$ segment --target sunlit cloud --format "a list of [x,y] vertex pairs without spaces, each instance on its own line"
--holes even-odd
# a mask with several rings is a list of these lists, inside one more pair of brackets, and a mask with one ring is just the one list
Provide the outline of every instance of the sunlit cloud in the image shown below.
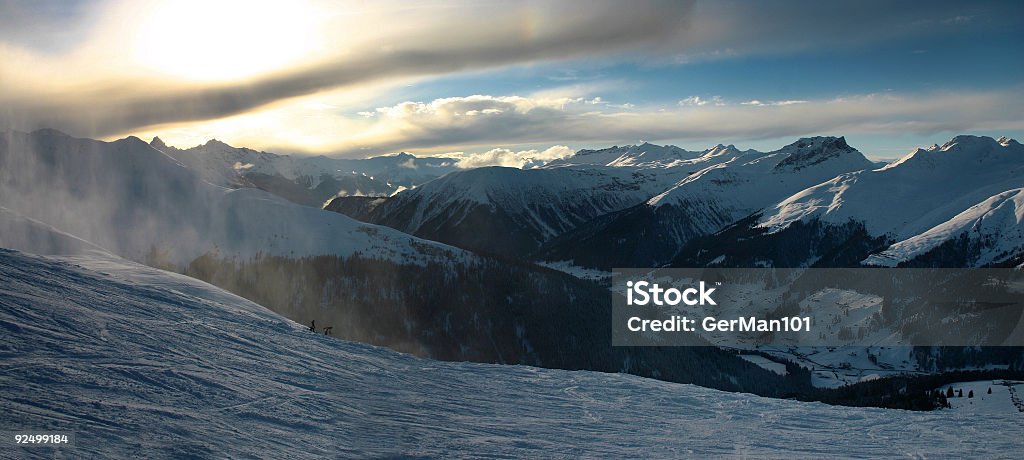
[[771,101],[763,101],[755,99],[739,103],[742,105],[753,106],[765,107],[763,106],[782,106],[800,104],[809,102],[805,100],[793,100]]
[[462,145],[475,146],[569,142],[576,143],[617,142],[625,139],[734,141],[764,139],[820,133],[906,133],[963,132],[974,130],[1023,129],[1024,123],[1020,108],[1024,98],[1021,87],[997,91],[914,94],[908,95],[878,94],[856,95],[817,100],[777,101],[685,105],[672,108],[642,107],[629,110],[610,108],[595,111],[588,98],[554,98],[540,99],[517,96],[500,97],[479,95],[439,99],[429,102],[406,102],[377,109],[378,115],[367,129],[333,146],[338,153],[408,149],[431,151]]
[[454,152],[443,155],[457,159],[456,166],[464,169],[488,166],[499,166],[519,168],[528,168],[532,166],[538,166],[551,161],[568,157],[574,154],[575,150],[563,145],[557,145],[543,150],[534,149],[515,151],[505,148],[495,148],[484,152],[476,153]]
[[717,106],[722,106],[726,104],[721,96],[713,96],[707,99],[700,96],[691,96],[679,101],[677,105],[684,106],[704,106],[709,104]]

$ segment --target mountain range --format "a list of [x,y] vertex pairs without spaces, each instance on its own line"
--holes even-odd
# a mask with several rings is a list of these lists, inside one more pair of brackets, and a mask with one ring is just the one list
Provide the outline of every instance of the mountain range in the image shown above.
[[584,151],[530,170],[495,167],[457,171],[392,197],[373,198],[337,197],[324,208],[466,249],[525,260],[607,270],[613,267],[700,266],[924,265],[957,267],[1019,264],[1021,218],[1015,191],[1023,186],[1024,151],[1016,140],[957,135],[945,145],[918,149],[891,163],[872,162],[842,137],[806,137],[774,151],[761,152],[720,145],[699,152],[648,144]]
[[151,147],[166,154],[199,174],[205,180],[213,184],[232,188],[251,187],[262,189],[303,205],[320,207],[335,196],[389,196],[407,188],[411,188],[457,169],[456,160],[449,158],[418,157],[405,153],[362,159],[342,159],[323,156],[299,156],[281,155],[244,148],[237,148],[217,140],[186,149],[170,147],[157,137],[150,142]]
[[199,171],[141,140],[131,137],[111,142],[76,138],[51,129],[26,133],[8,130],[0,136],[0,246],[43,255],[100,254],[125,258],[207,281],[257,302],[297,322],[331,328],[337,337],[380,345],[434,359],[535,365],[558,368],[623,372],[725,389],[778,395],[809,388],[807,374],[781,376],[736,357],[733,353],[716,349],[612,348],[608,337],[610,300],[603,286],[534,264],[497,259],[381,226],[360,222],[341,214],[298,204],[254,187],[233,188],[210,182],[209,172]]
[[[0,246],[41,254],[107,253],[204,280],[260,303],[296,321],[333,327],[339,337],[387,346],[426,357],[619,372],[774,396],[804,394],[814,385],[834,385],[819,379],[820,365],[847,384],[835,369],[848,358],[779,350],[768,353],[774,364],[739,358],[734,352],[707,348],[614,348],[607,337],[610,303],[607,284],[577,277],[585,267],[605,273],[613,267],[681,267],[1020,266],[1024,249],[1022,201],[1024,150],[1015,140],[962,136],[883,165],[869,160],[842,137],[808,137],[767,153],[720,144],[699,152],[644,143],[582,152],[529,169],[494,167],[460,169],[448,159],[395,155],[357,160],[286,156],[233,147],[215,140],[185,151],[131,137],[111,142],[75,138],[53,130],[0,132]],[[868,352],[863,355],[895,372],[954,369],[970,366],[1019,366],[1023,353],[961,353],[956,351]],[[782,375],[771,369],[791,360],[799,363]]]

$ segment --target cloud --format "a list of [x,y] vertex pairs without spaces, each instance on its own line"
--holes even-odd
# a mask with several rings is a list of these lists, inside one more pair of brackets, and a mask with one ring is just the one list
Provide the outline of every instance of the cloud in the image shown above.
[[464,169],[488,166],[500,166],[518,168],[527,168],[540,165],[554,160],[568,157],[574,154],[574,150],[566,146],[556,145],[541,151],[535,149],[519,151],[515,151],[504,148],[496,148],[482,153],[468,154],[461,152],[451,153],[450,156],[458,159],[456,166]]
[[[0,43],[0,80],[6,81],[0,93],[0,124],[23,129],[54,127],[80,135],[103,136],[160,124],[222,118],[279,101],[331,88],[354,87],[370,82],[437,75],[516,64],[610,54],[667,41],[687,24],[692,2],[645,0],[626,5],[612,0],[594,0],[583,9],[575,2],[532,3],[472,2],[422,7],[400,2],[374,2],[373,7],[353,8],[327,27],[322,43],[338,43],[340,48],[285,67],[236,81],[199,82],[156,76],[124,56],[128,50],[118,48],[142,32],[125,23],[116,6],[106,16],[123,22],[97,24],[95,38],[71,53],[50,55],[8,43]],[[124,2],[119,8],[138,13],[134,2]],[[207,22],[234,23],[230,16]],[[502,21],[479,21],[490,16]],[[194,32],[182,27],[183,36]],[[247,29],[240,33],[264,33]],[[236,46],[246,46],[243,39]]]
[[725,103],[721,96],[713,96],[709,99],[705,99],[699,96],[691,96],[677,102],[679,106],[704,106],[710,104],[717,106],[721,106],[725,105]]
[[771,101],[763,101],[755,99],[756,100],[752,100],[740,103],[741,105],[754,106],[764,107],[765,106],[783,106],[807,103],[809,101],[803,100],[793,100]]
[[235,144],[281,153],[308,153],[358,157],[403,151],[433,155],[455,152],[488,151],[499,145],[514,151],[523,151],[543,145],[609,145],[641,139],[657,142],[725,143],[821,134],[911,134],[958,133],[978,131],[1001,132],[1024,129],[1024,85],[985,91],[943,91],[908,93],[893,92],[773,101],[762,99],[760,105],[743,105],[740,100],[694,105],[642,103],[628,108],[614,100],[598,106],[585,103],[595,96],[582,96],[570,91],[561,96],[549,91],[527,95],[475,95],[403,102],[381,107],[363,105],[362,109],[376,114],[368,119],[354,114],[356,110],[312,110],[301,99],[274,108],[220,120],[136,133],[146,139],[156,135],[173,146],[188,147],[215,137]]
[[418,169],[418,165],[416,163],[414,158],[411,158],[406,161],[402,162],[397,165],[398,167],[403,168],[415,170]]
[[[738,141],[824,133],[931,133],[945,131],[1024,129],[1024,88],[1016,87],[994,91],[939,92],[899,95],[891,93],[856,95],[814,100],[750,101],[739,103],[699,104],[697,99],[671,109],[653,106],[622,110],[606,106],[596,111],[586,98],[541,98],[479,95],[438,99],[430,102],[407,102],[377,109],[379,115],[363,133],[349,138],[334,146],[337,152],[393,151],[402,149],[435,150],[460,146],[620,142],[624,139]],[[492,158],[508,158],[508,152],[491,151]]]

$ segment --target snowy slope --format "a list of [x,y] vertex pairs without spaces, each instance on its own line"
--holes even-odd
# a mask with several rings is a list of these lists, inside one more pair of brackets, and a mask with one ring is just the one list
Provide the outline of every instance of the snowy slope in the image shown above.
[[1024,186],[1024,147],[1015,140],[962,135],[954,138],[942,146],[916,150],[900,160],[878,169],[849,173],[806,189],[782,201],[767,212],[760,221],[761,226],[773,232],[783,229],[795,222],[816,219],[826,223],[842,224],[852,220],[863,222],[871,235],[888,235],[897,242],[922,233],[952,218],[961,212],[999,193]]
[[980,266],[1019,258],[1024,252],[1024,189],[1018,188],[995,195],[973,206],[925,232],[894,244],[883,252],[869,256],[864,263],[869,265],[886,266],[894,266],[921,256],[947,242],[959,242],[962,238],[966,244],[978,253],[970,255],[969,265]]
[[[0,356],[0,422],[6,427],[73,431],[77,445],[60,453],[77,457],[252,457],[295,458],[391,456],[456,457],[653,457],[701,455],[771,457],[866,457],[897,456],[982,457],[1013,456],[1024,447],[1023,414],[1006,411],[939,411],[923,413],[878,409],[849,408],[755,397],[614,374],[546,370],[528,367],[435,362],[317,335],[254,304],[197,281],[114,259],[85,257],[68,262],[0,250]],[[31,453],[7,450],[5,456]]]
[[[944,391],[952,387],[956,395],[962,392],[963,396],[955,396],[948,399],[952,410],[959,413],[981,417],[990,416],[994,414],[1005,414],[1011,416],[1020,415],[1021,411],[1014,403],[1015,399],[1020,404],[1024,387],[1024,382],[999,379],[1001,380],[988,380],[957,383],[942,386],[937,390]],[[971,391],[975,393],[973,397],[969,397]]]
[[413,190],[398,194],[388,207],[402,207],[416,202],[416,210],[408,225],[409,230],[416,231],[428,222],[442,216],[446,219],[459,219],[460,215],[444,215],[454,208],[468,208],[474,204],[486,205],[514,214],[532,214],[536,219],[531,223],[544,238],[554,236],[582,220],[621,208],[648,196],[661,186],[656,178],[612,169],[593,169],[521,170],[513,168],[488,167],[451,174]]
[[45,223],[124,257],[143,261],[155,251],[178,267],[211,250],[224,257],[246,259],[260,254],[290,256],[360,254],[407,264],[472,257],[463,251],[413,237],[391,229],[362,223],[342,215],[292,203],[267,192],[251,188],[229,189],[206,182],[184,165],[138,139],[128,138],[109,143],[72,137],[50,130],[29,133],[3,132],[0,147],[0,206],[19,216]]

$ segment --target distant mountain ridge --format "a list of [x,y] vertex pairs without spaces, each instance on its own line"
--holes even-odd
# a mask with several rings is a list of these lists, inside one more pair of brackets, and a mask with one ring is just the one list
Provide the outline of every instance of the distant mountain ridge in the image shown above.
[[1024,186],[1024,147],[1013,139],[960,135],[941,146],[917,150],[883,167],[842,174],[800,191],[761,210],[749,219],[734,224],[720,234],[690,245],[671,264],[681,266],[716,264],[730,266],[764,264],[776,266],[893,265],[948,267],[1019,265],[1024,251],[1018,236],[1022,230],[1022,219],[1018,218],[1017,191]]
[[[353,217],[395,228],[408,233],[470,249],[516,257],[535,250],[546,241],[596,217],[628,207],[643,201],[669,183],[665,175],[621,168],[546,168],[525,170],[501,167],[485,167],[470,170],[458,171],[376,203]],[[337,198],[324,209],[342,211],[342,203],[366,200]]]
[[[934,248],[962,235],[949,235],[950,229],[965,227],[951,223],[922,237],[897,245],[931,230],[975,206],[984,207],[997,195],[1022,187],[1021,146],[1015,140],[962,135],[940,146],[917,150],[896,161],[882,163],[870,161],[841,137],[822,136],[803,138],[772,152],[744,151],[720,144],[700,152],[647,143],[583,151],[530,171],[491,169],[458,172],[387,199],[337,198],[326,208],[456,246],[514,257],[599,268],[720,263],[742,266],[748,264],[911,263],[904,252],[911,246],[919,257],[923,247]],[[1006,263],[1024,251],[991,242],[1013,236],[1020,223],[1014,219],[987,219],[984,243],[972,243],[971,253],[945,263],[975,265]],[[796,239],[816,248],[792,252],[779,259],[751,246],[799,221],[794,231],[818,233]],[[705,237],[742,225],[754,226],[741,232],[736,229],[725,232],[740,238],[746,254],[733,261],[727,254],[693,255],[705,249],[688,244],[696,238],[714,247]],[[1015,200],[1003,201],[1000,209],[1009,209]],[[893,245],[892,250],[872,258],[868,257]]]
[[407,153],[380,156],[364,159],[344,159],[321,156],[302,156],[282,155],[231,146],[215,139],[188,149],[170,147],[157,137],[149,143],[152,147],[165,153],[196,172],[204,179],[214,184],[233,188],[242,187],[260,188],[299,204],[320,207],[335,196],[389,196],[407,188],[411,188],[458,169],[455,159],[439,157],[417,157]]

